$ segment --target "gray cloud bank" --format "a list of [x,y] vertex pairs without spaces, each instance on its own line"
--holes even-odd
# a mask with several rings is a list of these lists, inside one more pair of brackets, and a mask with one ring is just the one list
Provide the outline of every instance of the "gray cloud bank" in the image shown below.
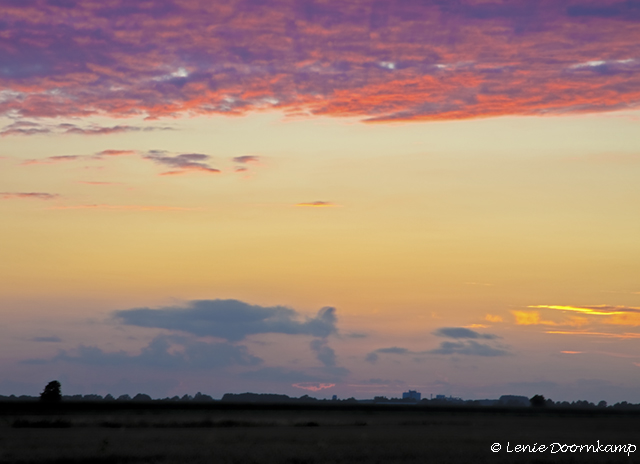
[[[303,317],[293,309],[281,306],[266,307],[257,305],[251,305],[238,300],[198,300],[189,302],[185,307],[170,306],[156,309],[146,308],[138,308],[114,312],[115,319],[126,325],[182,331],[199,336],[212,336],[232,341],[239,341],[252,334],[275,333],[297,335],[309,335],[322,338],[337,333],[335,308],[327,307],[320,309],[315,317]],[[332,357],[325,349],[324,358],[328,360]]]
[[263,360],[248,353],[247,347],[224,343],[209,343],[192,340],[182,336],[166,336],[162,335],[154,338],[139,354],[132,355],[123,351],[115,352],[106,352],[96,347],[82,345],[72,351],[62,350],[55,356],[49,359],[32,359],[23,361],[22,364],[46,364],[58,362],[64,362],[80,364],[98,367],[105,367],[109,366],[118,367],[130,366],[148,368],[177,369],[201,369],[227,367],[232,365],[251,366],[262,364]]

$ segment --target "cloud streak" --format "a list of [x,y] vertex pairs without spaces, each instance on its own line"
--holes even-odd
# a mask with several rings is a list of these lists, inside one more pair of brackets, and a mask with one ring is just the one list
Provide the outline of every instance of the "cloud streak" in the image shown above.
[[150,212],[157,211],[155,212],[170,211],[198,211],[203,209],[201,208],[195,208],[179,207],[159,205],[120,205],[98,204],[90,204],[86,205],[78,205],[58,206],[49,208],[49,209],[60,210],[81,210],[85,209],[92,210],[102,210],[125,211],[137,211],[144,212],[146,211]]
[[142,159],[151,161],[159,165],[173,169],[172,170],[161,173],[160,176],[181,175],[193,172],[203,172],[211,174],[217,174],[221,172],[220,170],[210,166],[211,156],[204,154],[195,153],[179,154],[175,155],[163,150],[151,150],[147,152],[140,153],[134,150],[112,149],[108,149],[89,155],[66,155],[52,156],[40,159],[29,159],[24,161],[21,165],[47,165],[77,161],[102,161],[124,156],[139,155]]
[[551,309],[561,311],[578,312],[586,315],[605,316],[620,315],[630,313],[640,313],[640,308],[636,307],[621,306],[603,305],[581,306],[571,306],[549,305],[537,305],[535,306],[527,306],[531,308],[538,308]]
[[444,327],[446,328],[441,328],[432,333],[437,336],[453,338],[458,339],[487,339],[489,340],[499,338],[499,337],[493,334],[483,334],[464,327]]
[[92,125],[84,126],[69,123],[49,124],[36,123],[31,121],[19,120],[0,129],[0,137],[8,136],[23,135],[27,136],[34,135],[63,134],[88,135],[106,135],[131,132],[146,132],[174,130],[170,127],[148,126],[144,127],[127,125],[105,126]]
[[312,202],[300,203],[296,204],[297,207],[305,207],[318,208],[333,207],[338,206],[333,203],[325,201],[316,201]]
[[212,167],[207,164],[211,158],[209,155],[193,153],[189,154],[182,154],[174,156],[170,156],[162,151],[153,151],[143,157],[158,164],[169,167],[174,170],[159,174],[163,176],[172,175],[180,175],[195,171],[213,174],[220,173],[220,170]]
[[48,200],[52,200],[60,197],[60,194],[55,194],[40,192],[0,192],[0,199],[29,199]]
[[[636,1],[604,0],[596,3],[586,0],[480,2],[476,0],[384,2],[369,0],[334,2],[275,0],[224,3],[189,0],[134,5],[117,0],[105,3],[34,1],[3,5],[3,36],[0,113],[20,118],[101,115],[121,116],[146,115],[154,118],[184,114],[238,114],[275,109],[290,113],[356,117],[369,121],[439,120],[508,115],[537,115],[609,111],[637,107],[640,100],[640,58],[637,54],[638,10]],[[103,129],[62,128],[70,134],[104,134],[135,129],[119,125]],[[43,133],[40,127],[24,125],[5,129],[4,135]]]

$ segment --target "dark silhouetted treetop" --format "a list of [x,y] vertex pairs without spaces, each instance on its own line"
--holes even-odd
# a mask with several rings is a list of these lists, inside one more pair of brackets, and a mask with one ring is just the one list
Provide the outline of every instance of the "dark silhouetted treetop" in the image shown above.
[[546,401],[543,395],[534,395],[530,400],[531,405],[534,407],[542,407],[546,406]]
[[61,385],[59,381],[55,380],[50,382],[45,386],[44,391],[40,395],[40,400],[44,402],[57,402],[61,401],[62,397],[61,392]]

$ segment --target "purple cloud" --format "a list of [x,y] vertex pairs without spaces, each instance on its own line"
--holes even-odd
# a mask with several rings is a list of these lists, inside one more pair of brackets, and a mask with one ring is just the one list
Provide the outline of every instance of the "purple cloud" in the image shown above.
[[61,195],[39,192],[0,192],[0,199],[29,199],[50,200],[58,198]]
[[[3,4],[3,47],[0,51],[0,114],[21,118],[102,115],[120,116],[147,115],[154,118],[184,114],[236,114],[275,109],[294,114],[315,114],[357,117],[369,121],[432,120],[494,116],[594,112],[636,108],[640,103],[640,73],[637,50],[640,8],[634,0],[513,0],[505,3],[474,0],[381,2],[375,0],[290,2],[286,0],[222,3],[191,0],[134,4],[120,0],[98,4],[68,0],[34,1]],[[133,130],[128,125],[96,129],[68,128],[69,133],[101,134]],[[7,128],[3,135],[47,133],[45,128],[18,126]],[[582,69],[577,64],[601,61],[606,64]]]

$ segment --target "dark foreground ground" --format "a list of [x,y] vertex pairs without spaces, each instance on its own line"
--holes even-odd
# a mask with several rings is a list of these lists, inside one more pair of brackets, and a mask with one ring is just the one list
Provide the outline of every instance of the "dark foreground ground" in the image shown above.
[[[640,415],[590,412],[483,409],[479,410],[416,408],[321,408],[260,406],[256,407],[237,405],[226,408],[218,406],[185,407],[126,406],[115,409],[97,405],[61,405],[57,408],[43,409],[38,403],[24,406],[0,404],[0,463],[248,463],[320,464],[325,463],[421,463],[581,463],[585,462],[614,463],[640,462]],[[550,447],[542,452],[515,452],[517,445],[529,445],[529,450],[535,444]],[[612,452],[611,445],[631,445],[639,447],[636,453]],[[590,450],[577,448],[560,450],[560,445],[594,445]],[[502,450],[493,453],[490,447],[498,442]]]

